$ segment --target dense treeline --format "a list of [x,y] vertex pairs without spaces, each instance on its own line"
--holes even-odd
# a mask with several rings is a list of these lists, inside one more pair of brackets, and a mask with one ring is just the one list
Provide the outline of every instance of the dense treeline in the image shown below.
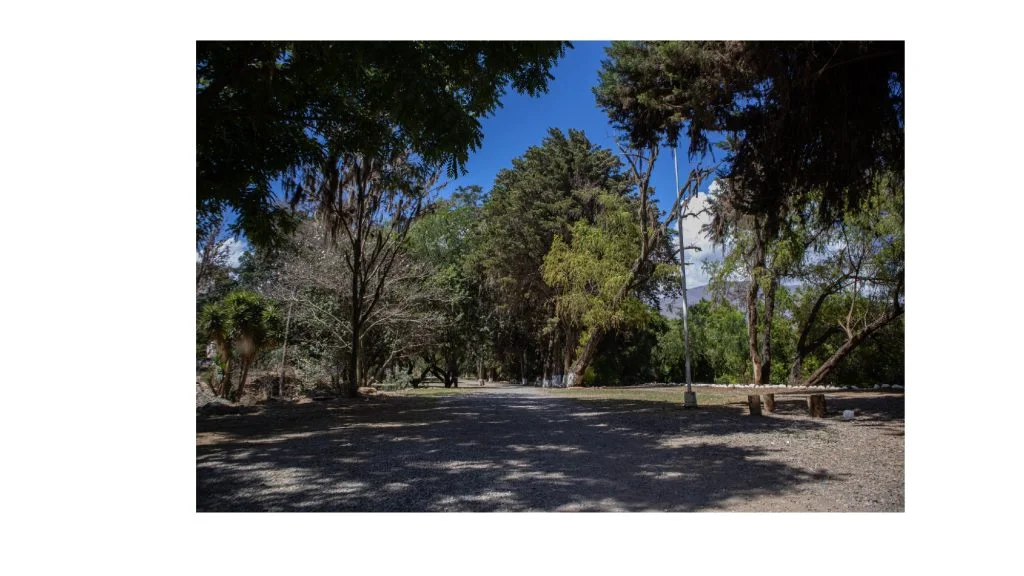
[[[269,208],[258,202],[251,221],[273,214],[273,241],[254,242],[235,269],[226,265],[223,204],[236,201],[224,183],[199,212],[197,243],[197,357],[214,357],[206,375],[217,393],[238,399],[254,366],[309,387],[329,386],[351,396],[363,385],[419,386],[429,376],[456,387],[462,378],[525,380],[562,385],[611,385],[684,380],[681,320],[661,315],[658,302],[679,295],[679,245],[673,230],[677,207],[656,205],[649,180],[661,146],[689,133],[693,158],[701,159],[706,132],[723,134],[725,160],[719,164],[705,234],[724,247],[726,257],[711,266],[711,299],[689,304],[689,328],[694,382],[903,384],[902,46],[838,46],[817,70],[827,85],[845,86],[850,74],[886,84],[886,90],[861,88],[867,110],[846,118],[847,104],[817,91],[804,66],[768,66],[768,57],[816,63],[830,43],[614,43],[596,91],[599,104],[626,135],[616,152],[593,144],[582,131],[554,129],[499,172],[489,190],[469,186],[441,196],[438,185],[445,168],[460,164],[459,147],[433,158],[413,149],[430,140],[422,133],[409,143],[397,123],[393,137],[358,149],[343,139],[320,138],[310,154],[284,164],[292,205]],[[507,60],[492,80],[500,84],[515,74],[527,74],[522,90],[543,91],[547,67],[562,47],[529,46],[522,69]],[[777,152],[770,137],[784,138],[805,155],[781,172],[762,160]],[[855,143],[834,142],[826,149],[801,143],[835,136],[841,122],[859,122],[857,132],[844,136],[871,143],[871,154]],[[686,207],[709,172],[697,168],[675,199]],[[827,177],[825,164],[848,158],[857,168]],[[203,49],[228,63],[239,54],[219,47]],[[679,85],[667,90],[652,72],[675,78]],[[472,47],[456,46],[443,53],[449,59]],[[212,64],[198,67],[202,83],[208,81]],[[825,132],[810,130],[808,118],[827,126]],[[486,92],[489,106],[502,90]],[[213,141],[200,154],[215,154]]]

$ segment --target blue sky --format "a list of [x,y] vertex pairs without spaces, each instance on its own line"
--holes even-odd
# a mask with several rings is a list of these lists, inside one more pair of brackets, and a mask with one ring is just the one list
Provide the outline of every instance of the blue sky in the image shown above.
[[[489,191],[498,170],[511,166],[512,159],[521,155],[531,146],[540,144],[550,127],[558,128],[566,133],[570,128],[583,130],[592,142],[617,152],[615,141],[616,132],[609,122],[607,117],[597,106],[592,90],[598,81],[598,73],[609,42],[574,42],[574,48],[568,51],[552,71],[554,78],[547,93],[532,98],[515,92],[509,92],[502,100],[502,106],[493,115],[482,120],[484,135],[482,146],[471,154],[467,167],[467,174],[449,182],[444,192],[449,193],[457,186],[476,184]],[[660,154],[652,179],[659,205],[664,209],[672,204],[675,189],[671,150],[665,148]],[[680,179],[684,180],[690,169],[685,152],[688,141],[681,142],[679,165]]]

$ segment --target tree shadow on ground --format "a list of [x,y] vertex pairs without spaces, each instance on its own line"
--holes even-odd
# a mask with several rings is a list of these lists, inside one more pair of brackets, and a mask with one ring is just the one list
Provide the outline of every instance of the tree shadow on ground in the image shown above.
[[271,406],[256,415],[197,417],[197,511],[404,511],[715,510],[729,499],[785,494],[806,483],[838,479],[826,472],[805,470],[771,459],[770,450],[723,439],[738,434],[772,432],[797,434],[822,428],[823,424],[809,419],[746,416],[738,406],[683,411],[659,402],[624,400],[587,400],[538,396],[511,396],[500,398],[468,395],[437,398],[406,398],[297,406]]

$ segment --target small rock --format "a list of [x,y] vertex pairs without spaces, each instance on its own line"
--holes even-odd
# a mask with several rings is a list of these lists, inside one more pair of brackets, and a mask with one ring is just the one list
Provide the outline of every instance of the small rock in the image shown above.
[[855,415],[855,414],[854,410],[844,410],[842,414],[842,419],[845,420],[850,420],[854,419]]

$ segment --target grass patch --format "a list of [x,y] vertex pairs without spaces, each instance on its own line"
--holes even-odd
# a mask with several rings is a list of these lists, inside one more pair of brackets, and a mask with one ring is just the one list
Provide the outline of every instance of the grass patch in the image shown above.
[[[682,405],[685,387],[642,388],[638,387],[593,387],[591,388],[549,389],[545,390],[554,396],[573,398],[584,400],[622,400],[655,402],[673,405]],[[698,406],[713,406],[746,401],[746,391],[731,391],[726,389],[704,388],[694,387],[697,397]]]
[[415,397],[446,397],[460,395],[468,393],[473,393],[480,388],[455,388],[433,387],[422,387],[420,388],[410,388],[388,393],[400,396]]

